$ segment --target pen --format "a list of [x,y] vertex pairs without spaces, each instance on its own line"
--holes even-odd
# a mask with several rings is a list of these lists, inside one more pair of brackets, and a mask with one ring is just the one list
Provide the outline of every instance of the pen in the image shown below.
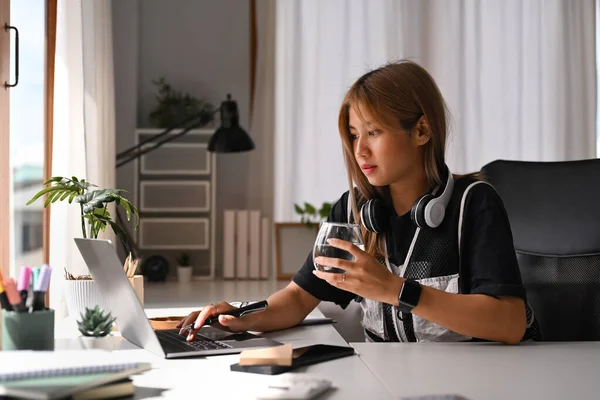
[[17,290],[19,291],[23,307],[26,307],[29,289],[32,273],[32,269],[27,266],[23,266],[20,271],[19,278],[17,282]]
[[7,294],[3,285],[2,281],[0,279],[0,304],[5,310],[9,311],[13,311],[12,305],[10,303],[8,299]]
[[39,279],[40,271],[41,271],[40,267],[33,267],[32,270],[32,289],[35,288]]
[[37,311],[45,309],[45,294],[48,288],[50,280],[51,272],[52,272],[51,268],[48,264],[44,264],[41,268],[39,274],[38,279],[36,279],[34,288],[33,307],[33,311]]
[[[204,322],[204,326],[214,324],[218,322],[218,317],[221,315],[227,315],[234,316],[240,318],[246,315],[258,312],[264,311],[268,306],[268,301],[264,300],[249,305],[244,307],[239,308],[229,311],[214,315],[210,317]],[[182,328],[182,330],[188,330],[193,329],[195,322]]]
[[7,297],[9,302],[13,308],[20,312],[26,311],[24,304],[22,304],[21,299],[17,290],[16,284],[14,278],[11,278],[4,280],[4,286]]

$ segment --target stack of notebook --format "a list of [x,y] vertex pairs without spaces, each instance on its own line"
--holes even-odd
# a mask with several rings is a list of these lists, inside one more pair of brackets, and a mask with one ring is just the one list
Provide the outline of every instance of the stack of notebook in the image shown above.
[[69,397],[76,399],[103,399],[133,395],[134,385],[129,377],[151,369],[150,363],[126,362],[116,360],[113,353],[100,350],[73,350],[71,351],[10,351],[0,352],[0,396],[16,397],[26,399],[58,399]]

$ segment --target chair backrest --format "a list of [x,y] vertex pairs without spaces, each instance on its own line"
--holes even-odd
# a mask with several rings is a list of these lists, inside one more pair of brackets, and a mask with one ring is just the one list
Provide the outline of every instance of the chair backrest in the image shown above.
[[318,307],[321,312],[327,317],[332,318],[338,322],[333,326],[347,342],[365,342],[365,331],[361,324],[362,318],[362,309],[359,303],[351,301],[347,308],[343,309],[334,303],[328,302],[321,302]]
[[526,162],[497,160],[482,168],[483,175],[495,188],[503,200],[510,221],[521,273],[529,303],[533,309],[544,341],[565,341],[600,340],[600,159],[563,162]]

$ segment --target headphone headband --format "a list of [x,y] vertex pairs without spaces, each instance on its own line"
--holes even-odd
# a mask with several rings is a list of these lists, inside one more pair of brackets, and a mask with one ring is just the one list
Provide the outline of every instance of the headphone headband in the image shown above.
[[425,204],[423,216],[427,226],[434,228],[439,226],[442,222],[444,218],[446,208],[451,198],[454,185],[453,175],[447,166],[447,174],[446,183],[442,192],[439,196],[432,198]]

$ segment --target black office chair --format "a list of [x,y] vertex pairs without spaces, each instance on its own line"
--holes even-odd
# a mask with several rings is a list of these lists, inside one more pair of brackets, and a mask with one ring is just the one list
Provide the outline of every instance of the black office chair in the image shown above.
[[503,200],[509,217],[523,282],[527,291],[528,301],[534,310],[543,341],[579,341],[600,340],[600,159],[565,162],[526,162],[497,160],[481,168],[484,176],[495,188]]

